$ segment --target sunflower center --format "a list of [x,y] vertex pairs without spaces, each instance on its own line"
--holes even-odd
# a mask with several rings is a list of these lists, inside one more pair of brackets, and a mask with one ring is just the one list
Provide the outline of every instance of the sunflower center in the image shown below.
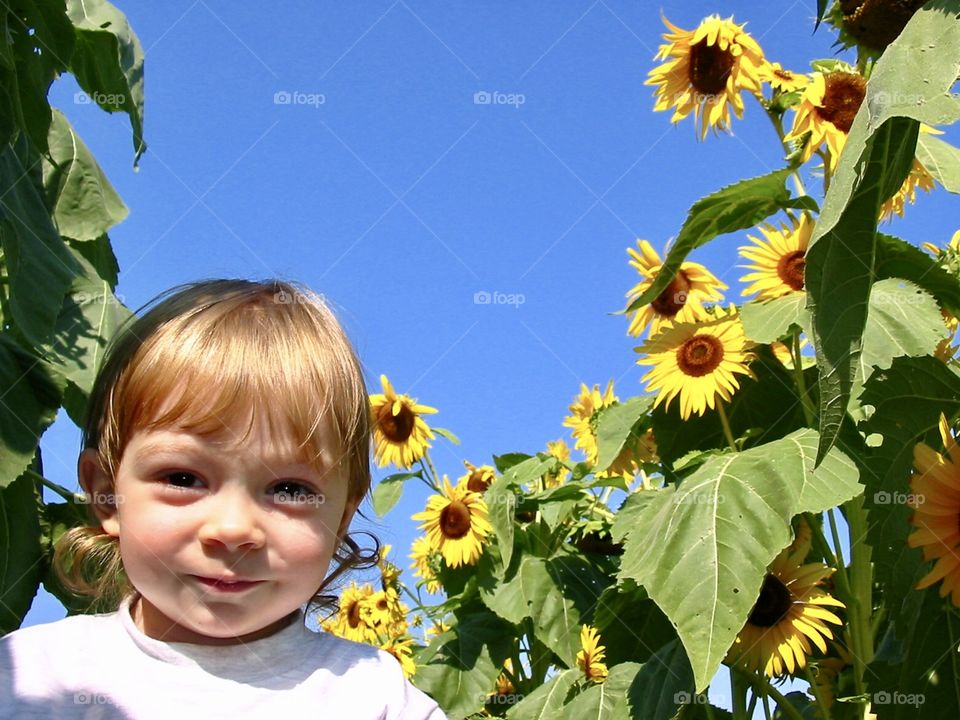
[[469,510],[463,502],[459,501],[452,501],[440,512],[440,525],[441,531],[446,538],[451,539],[459,539],[468,533],[471,527],[470,514]]
[[484,472],[480,470],[475,470],[470,475],[467,482],[467,487],[469,491],[481,493],[486,490],[490,483]]
[[843,27],[858,43],[874,50],[882,50],[896,38],[915,12],[924,4],[925,0],[841,0],[840,4],[843,17]]
[[405,403],[401,402],[399,411],[395,416],[392,411],[392,403],[388,400],[379,409],[377,415],[377,424],[380,430],[389,441],[396,443],[404,443],[411,435],[415,425],[416,415]]
[[355,601],[350,604],[347,614],[348,623],[353,629],[359,626],[361,622],[360,609],[360,603]]
[[700,94],[709,95],[717,95],[724,91],[735,61],[734,57],[730,51],[722,49],[717,44],[709,45],[706,38],[690,47],[689,72],[689,82]]
[[834,72],[825,76],[825,89],[822,106],[818,108],[817,112],[821,118],[832,123],[839,130],[844,133],[848,133],[865,95],[866,89],[866,83],[862,76],[856,73]]
[[723,346],[719,339],[711,335],[696,335],[683,343],[676,351],[676,357],[679,369],[687,376],[698,377],[711,373],[719,366],[724,354]]
[[786,616],[792,605],[793,599],[791,592],[781,580],[774,575],[768,573],[765,579],[758,598],[748,618],[748,622],[754,626],[766,628],[775,626]]
[[650,305],[660,315],[673,318],[681,310],[686,302],[692,284],[684,270],[679,270],[669,284]]
[[781,280],[793,290],[798,291],[804,288],[805,259],[803,251],[798,250],[789,253],[781,257],[777,265],[777,273]]

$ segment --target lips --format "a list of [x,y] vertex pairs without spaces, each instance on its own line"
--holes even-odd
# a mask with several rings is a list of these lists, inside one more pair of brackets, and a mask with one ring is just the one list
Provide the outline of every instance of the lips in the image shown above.
[[254,587],[263,583],[264,581],[244,579],[245,578],[214,577],[196,576],[195,574],[194,578],[203,586],[219,592],[240,592]]

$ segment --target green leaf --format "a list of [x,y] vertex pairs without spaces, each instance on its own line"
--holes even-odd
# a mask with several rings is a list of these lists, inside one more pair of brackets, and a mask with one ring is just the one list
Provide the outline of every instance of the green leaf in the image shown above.
[[604,682],[599,684],[592,684],[565,707],[560,717],[571,720],[583,720],[589,718],[596,720],[625,720],[636,716],[631,712],[628,691],[635,677],[640,670],[640,664],[628,662],[611,667],[608,676]]
[[22,474],[32,462],[41,435],[56,417],[63,388],[62,381],[53,374],[43,362],[21,348],[5,333],[0,333],[0,386],[3,390],[3,401],[0,406],[0,488],[7,486]]
[[646,720],[671,720],[681,707],[700,701],[693,693],[694,679],[689,660],[680,640],[675,639],[658,650],[651,660],[645,662],[636,676],[629,691],[634,716]]
[[[79,390],[85,401],[92,389],[96,374],[101,365],[107,344],[121,325],[133,316],[112,292],[108,282],[97,277],[95,269],[81,256],[76,259],[85,272],[75,278],[57,320],[49,343],[44,344],[42,348],[51,365]],[[82,418],[75,418],[75,422],[82,424]]]
[[455,445],[460,445],[461,441],[454,433],[444,428],[433,426],[435,427],[430,428],[437,434],[443,437]]
[[624,403],[619,403],[604,409],[600,414],[597,421],[597,431],[598,458],[595,470],[599,472],[607,469],[617,458],[631,434],[633,427],[648,413],[653,400],[652,396],[638,396],[632,398]]
[[48,340],[68,289],[81,269],[55,228],[29,170],[22,162],[14,148],[8,147],[0,156],[0,186],[6,190],[0,195],[0,239],[8,268],[10,283],[9,307],[18,328],[31,341],[39,344]]
[[863,336],[863,349],[858,358],[852,397],[858,397],[863,384],[876,368],[884,369],[889,367],[894,358],[901,356],[915,356],[932,355],[938,344],[944,337],[946,332],[941,313],[934,298],[912,283],[894,277],[874,283],[869,300],[869,312]]
[[522,699],[522,701],[508,711],[506,716],[511,720],[552,720],[557,717],[574,685],[583,676],[579,669],[562,670]]
[[948,191],[952,193],[960,193],[960,149],[932,135],[925,133],[920,133],[918,137],[916,157],[935,180]]
[[875,272],[877,280],[895,277],[905,279],[918,285],[936,297],[941,304],[956,315],[960,315],[960,282],[927,253],[900,238],[878,233],[875,260]]
[[[118,280],[119,266],[108,236],[104,235],[96,239],[89,241],[74,241],[69,238],[65,238],[68,245],[75,254],[84,258],[93,268],[97,276],[108,283],[111,290],[115,290]],[[122,296],[117,297],[123,302]]]
[[483,497],[488,507],[488,518],[495,534],[503,565],[509,567],[514,548],[515,516],[517,500],[509,481],[506,475],[501,475],[494,480],[484,493]]
[[817,0],[817,12],[814,31],[818,28],[826,14],[828,0]]
[[674,489],[656,492],[647,500],[626,540],[619,579],[631,579],[643,586],[675,625],[692,663],[698,693],[709,683],[755,603],[768,565],[791,540],[791,518],[802,512],[819,512],[852,498],[861,491],[854,464],[837,450],[832,451],[818,468],[812,467],[819,438],[813,430],[800,430],[787,437],[747,451],[709,460]]
[[402,496],[404,482],[411,478],[420,477],[419,473],[398,473],[382,479],[375,486],[372,493],[372,502],[374,510],[378,516],[383,517],[395,506]]
[[792,198],[785,184],[792,171],[789,167],[768,174],[735,183],[699,200],[692,206],[676,240],[651,286],[627,308],[630,312],[650,303],[667,287],[686,257],[692,250],[705,244],[719,235],[752,227],[781,209],[790,208],[816,208],[816,203],[809,197]]
[[0,490],[0,635],[17,629],[28,611],[39,586],[44,567],[36,490],[31,478],[24,475]]
[[960,103],[950,91],[956,80],[955,63],[943,59],[960,57],[960,22],[957,1],[929,3],[918,11],[874,66],[863,102],[849,132],[807,253],[806,274],[820,374],[821,447],[818,455],[820,459],[836,439],[848,402],[866,320],[867,301],[873,278],[876,224],[880,204],[900,187],[914,159],[919,122],[940,126],[960,119]]
[[428,664],[419,666],[414,679],[417,687],[432,696],[450,717],[463,717],[480,709],[494,686],[498,675],[515,642],[513,628],[478,604],[461,608],[452,638],[444,642]]
[[129,211],[106,177],[96,160],[65,117],[58,111],[54,111],[49,134],[49,149],[53,162],[43,158],[44,185],[53,205],[53,217],[60,234],[78,241],[89,241],[98,239],[127,216]]
[[598,629],[605,647],[608,666],[631,660],[646,662],[652,657],[657,649],[677,638],[677,634],[669,620],[642,588],[630,583],[629,589],[624,585],[607,587],[597,600],[592,624]]
[[124,111],[129,117],[133,133],[133,142],[135,153],[134,166],[146,149],[143,137],[144,96],[143,91],[143,53],[139,40],[122,12],[105,0],[67,0],[67,12],[75,28],[76,46],[69,66],[80,86],[100,107],[109,112]]
[[806,308],[806,293],[792,293],[781,297],[762,302],[753,301],[745,303],[740,310],[745,334],[751,340],[758,343],[768,344],[777,341],[789,331],[791,326],[795,325],[806,332],[810,325],[810,315]]

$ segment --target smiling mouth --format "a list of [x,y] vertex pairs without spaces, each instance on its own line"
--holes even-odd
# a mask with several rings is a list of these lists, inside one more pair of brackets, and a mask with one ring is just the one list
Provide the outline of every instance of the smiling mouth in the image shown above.
[[265,581],[254,580],[215,578],[194,575],[194,577],[199,583],[208,588],[222,592],[240,592],[261,584]]

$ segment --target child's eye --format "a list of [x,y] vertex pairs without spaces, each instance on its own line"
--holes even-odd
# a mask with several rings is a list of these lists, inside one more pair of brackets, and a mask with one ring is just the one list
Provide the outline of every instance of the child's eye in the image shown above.
[[162,478],[169,486],[181,489],[192,489],[199,481],[198,477],[191,472],[174,472],[166,473]]
[[306,506],[317,506],[323,504],[325,500],[324,495],[316,491],[311,487],[296,481],[283,481],[272,486],[271,490],[275,502],[279,504],[286,504]]

